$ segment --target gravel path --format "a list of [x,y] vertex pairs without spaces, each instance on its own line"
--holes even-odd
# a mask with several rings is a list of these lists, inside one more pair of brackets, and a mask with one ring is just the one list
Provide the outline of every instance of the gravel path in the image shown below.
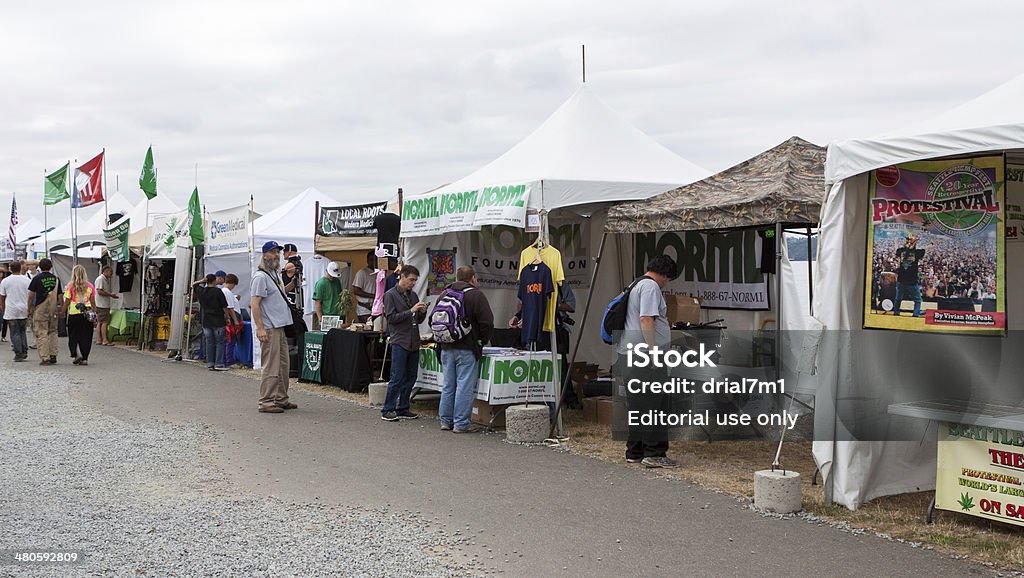
[[129,424],[104,415],[73,400],[58,375],[30,371],[5,371],[0,384],[0,523],[0,548],[63,549],[85,552],[84,563],[60,566],[0,565],[2,576],[104,575],[133,576],[292,576],[336,575],[357,576],[447,576],[479,573],[479,569],[457,562],[460,539],[441,536],[415,514],[397,515],[385,511],[291,503],[234,489],[207,454],[215,436],[201,425]]

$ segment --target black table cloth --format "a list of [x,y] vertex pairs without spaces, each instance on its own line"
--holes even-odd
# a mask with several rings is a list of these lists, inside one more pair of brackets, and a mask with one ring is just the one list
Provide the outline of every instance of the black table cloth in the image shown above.
[[355,332],[342,329],[332,329],[324,336],[322,354],[321,380],[325,383],[352,392],[363,391],[371,382],[371,374],[368,346],[381,335],[375,332]]

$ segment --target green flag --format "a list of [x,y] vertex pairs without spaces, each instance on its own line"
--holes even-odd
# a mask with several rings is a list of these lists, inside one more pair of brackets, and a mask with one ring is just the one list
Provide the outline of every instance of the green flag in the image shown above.
[[195,187],[189,200],[188,211],[189,219],[190,223],[189,228],[189,234],[192,246],[200,245],[204,243],[204,231],[201,207],[199,197],[198,189]]
[[157,196],[157,180],[154,162],[152,147],[150,146],[147,152],[139,179],[139,184],[141,189],[150,201]]
[[44,205],[54,205],[70,197],[67,191],[67,179],[70,162],[58,170],[48,175],[44,179]]

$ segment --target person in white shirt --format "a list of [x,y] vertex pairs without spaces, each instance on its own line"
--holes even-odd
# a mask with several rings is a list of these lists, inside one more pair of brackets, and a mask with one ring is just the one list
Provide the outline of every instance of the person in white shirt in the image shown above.
[[234,310],[238,324],[242,321],[241,315],[240,296],[234,293],[236,287],[239,281],[238,277],[234,274],[225,274],[222,289],[229,306]]
[[108,330],[110,322],[110,313],[113,299],[119,298],[119,294],[114,289],[112,275],[113,277],[113,269],[109,264],[102,267],[101,273],[95,280],[94,285],[96,292],[95,298],[97,311],[98,343],[105,346],[113,345],[108,336]]
[[12,261],[9,266],[11,274],[0,281],[0,307],[3,311],[3,318],[7,323],[11,333],[10,340],[15,353],[14,361],[21,362],[26,360],[28,355],[27,333],[29,288],[30,280],[26,275],[22,274],[22,263],[18,261]]
[[356,308],[357,322],[364,323],[369,319],[376,289],[376,276],[377,258],[375,252],[371,250],[367,254],[367,266],[358,271],[355,276],[352,285],[352,292],[356,298]]

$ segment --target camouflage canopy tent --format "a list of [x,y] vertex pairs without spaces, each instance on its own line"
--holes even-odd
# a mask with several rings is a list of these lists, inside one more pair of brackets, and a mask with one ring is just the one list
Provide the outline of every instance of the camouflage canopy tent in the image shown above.
[[825,148],[794,136],[780,144],[747,160],[700,181],[659,194],[643,201],[624,203],[610,209],[605,231],[609,233],[633,233],[667,231],[708,230],[773,225],[816,225],[825,193],[824,174]]
[[[618,269],[624,271],[622,280],[625,285],[632,278],[628,258],[639,264],[634,252],[636,237],[643,234],[698,231],[710,232],[758,228],[774,228],[774,238],[781,239],[786,231],[806,236],[808,252],[826,192],[824,177],[826,149],[795,136],[751,158],[702,180],[641,200],[614,205],[609,209],[599,252],[602,256],[608,245],[612,245],[611,254],[618,256]],[[759,329],[769,320],[784,329],[800,328],[810,314],[810,295],[812,264],[808,259],[806,281],[797,281],[789,262],[779,250],[779,274],[774,275],[774,287],[768,290],[776,296],[769,309],[764,311],[715,309],[713,314],[730,328],[742,331]],[[776,358],[776,367],[785,366],[795,367],[793,360]],[[812,393],[814,386],[809,379],[806,386],[798,386],[802,393]],[[777,341],[773,356],[782,356],[782,344]],[[790,312],[784,317],[781,312],[785,309]],[[781,279],[786,278],[785,289]]]

